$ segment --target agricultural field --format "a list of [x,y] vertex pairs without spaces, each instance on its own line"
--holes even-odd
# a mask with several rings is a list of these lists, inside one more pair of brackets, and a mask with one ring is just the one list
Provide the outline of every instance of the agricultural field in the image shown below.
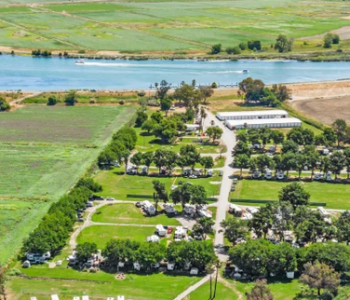
[[325,124],[330,125],[337,119],[342,119],[350,123],[350,112],[348,108],[350,103],[350,96],[343,96],[345,97],[340,97],[320,99],[300,100],[296,101],[292,103],[293,107],[301,112],[310,116]]
[[136,108],[130,107],[63,107],[29,106],[7,113],[2,113],[0,124],[0,181],[2,187],[0,191],[0,242],[2,246],[0,252],[0,262],[6,262],[20,246],[23,238],[33,229],[54,200],[56,200],[71,187],[90,166],[96,158],[102,147],[106,144],[113,133],[130,119]]
[[[280,32],[296,39],[294,52],[303,52],[320,50],[322,35],[330,30],[337,30],[343,40],[343,46],[348,47],[349,32],[345,28],[349,24],[346,18],[350,13],[350,9],[345,1],[318,1],[310,2],[303,0],[294,1],[290,0],[238,1],[219,1],[158,0],[149,2],[144,0],[111,2],[105,3],[89,3],[55,4],[55,0],[50,1],[34,0],[36,6],[28,6],[28,1],[20,0],[0,0],[0,10],[1,46],[9,46],[21,48],[40,48],[75,51],[84,50],[89,51],[108,50],[128,53],[180,51],[190,53],[207,53],[212,44],[221,43],[224,48],[251,40],[260,40],[263,44],[263,52],[275,52],[270,46]],[[251,51],[247,50],[243,52],[250,55]],[[9,6],[15,3],[19,6]]]
[[[312,202],[324,202],[327,204],[326,208],[341,209],[350,209],[349,197],[348,196],[350,192],[350,184],[344,184],[321,182],[317,182],[300,182],[311,195],[310,200]],[[286,185],[291,182],[283,182],[272,180],[251,180],[245,179],[239,181],[236,187],[236,191],[231,194],[231,199],[234,203],[234,199],[243,199],[266,200],[278,200],[278,192]]]

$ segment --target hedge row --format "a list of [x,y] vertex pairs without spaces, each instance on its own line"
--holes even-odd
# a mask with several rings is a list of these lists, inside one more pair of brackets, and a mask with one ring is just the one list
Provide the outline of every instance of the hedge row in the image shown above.
[[[262,204],[273,203],[277,203],[277,201],[275,200],[266,200],[248,199],[232,199],[229,201],[239,203],[253,203]],[[326,206],[327,204],[323,202],[310,202],[310,205],[313,206]]]

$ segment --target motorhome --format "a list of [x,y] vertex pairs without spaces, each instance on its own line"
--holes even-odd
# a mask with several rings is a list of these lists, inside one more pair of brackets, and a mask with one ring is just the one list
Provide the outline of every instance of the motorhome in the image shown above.
[[167,232],[167,230],[162,226],[164,225],[162,225],[158,224],[160,225],[156,225],[156,229],[155,231],[158,235],[162,237],[166,236]]
[[177,214],[178,212],[174,207],[174,205],[170,203],[165,203],[163,207],[165,212],[168,216],[172,216]]
[[327,210],[322,207],[317,207],[318,212],[324,217],[329,217],[330,215],[330,214]]
[[175,241],[179,241],[185,238],[186,234],[186,233],[185,229],[181,226],[177,226],[175,231],[174,236]]
[[156,210],[153,204],[150,203],[150,201],[146,200],[142,202],[142,206],[144,211],[149,215],[155,215],[156,211]]
[[276,174],[276,179],[281,180],[283,180],[285,175],[284,176],[284,172],[282,171],[278,171]]
[[241,217],[242,215],[243,210],[237,205],[233,204],[230,204],[229,207],[229,212],[235,216],[236,217]]
[[271,179],[272,177],[272,171],[268,169],[265,171],[264,177],[267,179]]
[[194,216],[195,212],[196,214],[196,209],[195,205],[187,204],[185,204],[184,209],[185,214],[187,214],[193,216]]
[[322,180],[323,178],[323,173],[319,172],[316,172],[314,175],[313,179],[316,180]]
[[255,170],[252,175],[252,177],[256,179],[259,178],[260,178],[260,172],[257,170]]

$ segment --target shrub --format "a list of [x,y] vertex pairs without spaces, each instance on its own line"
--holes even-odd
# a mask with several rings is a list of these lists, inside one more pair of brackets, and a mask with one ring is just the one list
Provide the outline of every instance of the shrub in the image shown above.
[[32,55],[35,56],[40,56],[41,54],[41,50],[39,49],[37,50],[32,50]]
[[254,51],[258,51],[261,50],[261,42],[257,40],[253,41],[255,40],[251,40],[250,42],[249,40],[247,44],[249,49]]
[[245,43],[241,43],[240,42],[239,47],[242,51],[247,49],[247,44]]
[[143,90],[140,91],[136,94],[140,97],[144,97],[146,94],[147,93]]
[[211,54],[219,54],[222,50],[222,45],[220,44],[217,44],[213,45],[211,50]]
[[52,106],[56,105],[57,101],[57,100],[56,96],[53,95],[49,97],[48,100],[47,104],[48,106]]
[[218,88],[218,86],[216,82],[213,82],[211,86],[213,88]]
[[227,54],[234,54],[236,55],[241,54],[241,49],[237,46],[235,47],[228,47],[226,50]]
[[85,50],[79,50],[78,53],[81,54],[85,54]]
[[124,100],[120,100],[119,103],[120,105],[124,105],[125,101],[124,103]]

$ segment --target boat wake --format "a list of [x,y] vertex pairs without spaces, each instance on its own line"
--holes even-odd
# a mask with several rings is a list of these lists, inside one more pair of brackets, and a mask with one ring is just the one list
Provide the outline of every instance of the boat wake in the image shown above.
[[239,73],[237,74],[247,73],[247,70],[241,70],[237,71],[217,71],[212,73],[216,73],[223,74],[234,73]]
[[129,64],[119,63],[105,63],[89,62],[76,62],[76,65],[87,66],[92,66],[109,67],[125,67],[129,66]]

